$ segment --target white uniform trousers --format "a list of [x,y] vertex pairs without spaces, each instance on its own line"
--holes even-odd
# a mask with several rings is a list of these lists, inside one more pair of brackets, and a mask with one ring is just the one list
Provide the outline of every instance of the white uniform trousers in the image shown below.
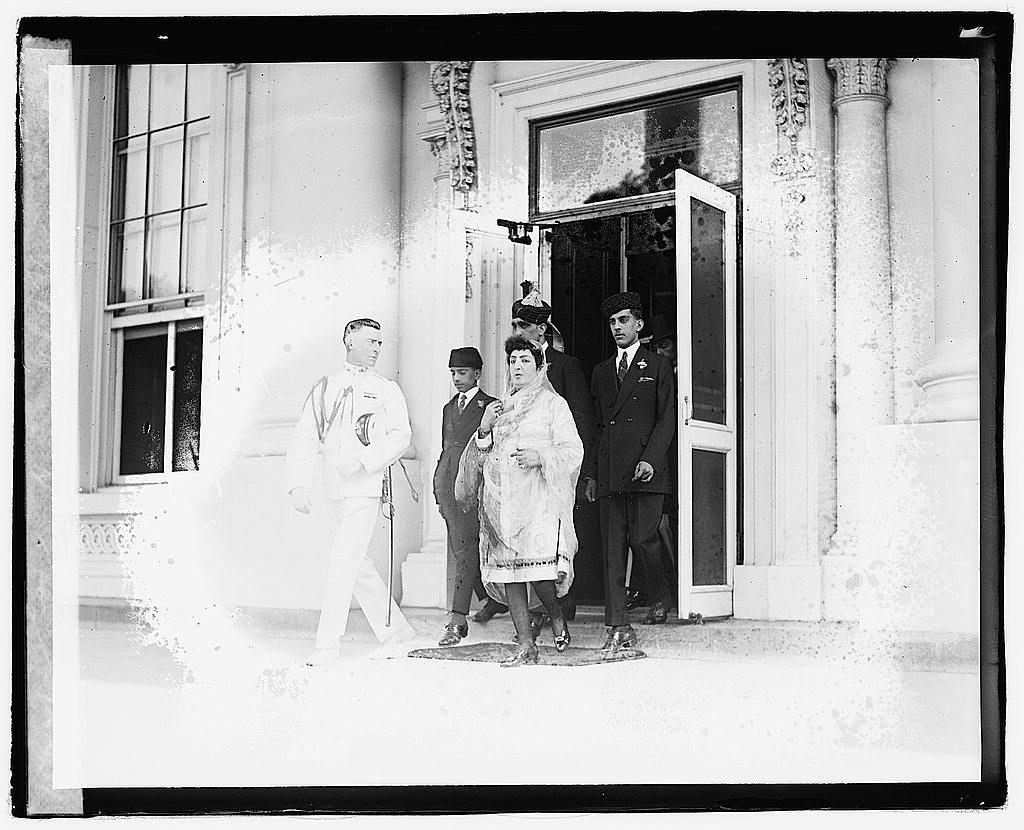
[[[351,601],[354,595],[378,640],[383,644],[394,636],[412,634],[412,628],[393,599],[388,596],[387,587],[368,555],[368,549],[378,517],[381,503],[379,497],[348,497],[328,502],[336,521],[336,528],[329,556],[328,572],[316,638],[316,648],[338,648],[340,638],[345,632]],[[391,627],[385,627],[387,603],[391,600]]]

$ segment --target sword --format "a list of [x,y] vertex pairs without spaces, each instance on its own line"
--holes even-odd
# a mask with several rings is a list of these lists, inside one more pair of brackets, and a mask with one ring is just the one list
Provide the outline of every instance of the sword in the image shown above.
[[[391,626],[394,567],[394,512],[391,464],[385,469],[382,485],[381,503],[389,523],[389,549],[387,587],[387,603],[385,623],[385,627]],[[370,445],[370,433],[374,419],[374,413],[366,413],[358,418],[355,427],[356,437],[365,446]]]
[[391,471],[390,465],[384,471],[382,498],[382,502],[386,507],[386,514],[389,524],[389,550],[387,584],[387,606],[385,622],[385,627],[390,627],[393,601],[392,597],[394,566],[394,510]]

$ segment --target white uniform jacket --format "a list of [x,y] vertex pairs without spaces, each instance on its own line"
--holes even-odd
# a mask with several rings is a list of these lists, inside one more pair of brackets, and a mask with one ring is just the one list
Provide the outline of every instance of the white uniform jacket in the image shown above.
[[[352,497],[380,497],[384,469],[400,458],[412,439],[406,402],[399,386],[370,369],[359,371],[346,365],[345,369],[315,384],[305,402],[287,451],[286,474],[288,492],[299,486],[310,486],[317,457],[322,455],[324,496],[329,499]],[[364,446],[357,437],[356,431],[360,416],[372,414],[368,445]],[[338,466],[343,460],[355,458],[359,463],[358,471],[343,475]]]

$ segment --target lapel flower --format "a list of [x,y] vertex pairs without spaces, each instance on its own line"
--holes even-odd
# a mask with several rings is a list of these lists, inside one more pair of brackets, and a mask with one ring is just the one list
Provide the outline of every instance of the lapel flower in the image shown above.
[[647,365],[647,364],[646,360],[642,360],[637,363],[638,368],[642,370],[646,369]]
[[479,400],[478,401],[478,407],[480,408],[484,408],[484,404],[483,401]]

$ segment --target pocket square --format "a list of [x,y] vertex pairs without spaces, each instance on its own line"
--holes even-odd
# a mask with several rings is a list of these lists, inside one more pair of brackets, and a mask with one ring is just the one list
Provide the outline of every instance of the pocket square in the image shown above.
[[638,383],[648,382],[652,382],[656,379],[652,377],[643,377],[643,376],[638,379]]

